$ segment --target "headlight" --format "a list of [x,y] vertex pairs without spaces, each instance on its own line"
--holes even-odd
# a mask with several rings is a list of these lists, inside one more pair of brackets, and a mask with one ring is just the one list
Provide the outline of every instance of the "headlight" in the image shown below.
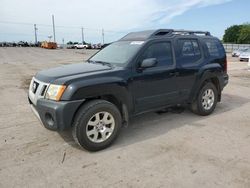
[[60,85],[56,85],[53,84],[49,85],[49,87],[46,93],[46,94],[45,98],[48,99],[59,101],[66,88],[66,86]]

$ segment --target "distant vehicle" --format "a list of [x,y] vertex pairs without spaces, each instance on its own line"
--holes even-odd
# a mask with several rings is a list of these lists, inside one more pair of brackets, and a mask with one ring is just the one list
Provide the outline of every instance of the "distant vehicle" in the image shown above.
[[84,44],[80,43],[79,44],[75,44],[74,47],[74,48],[79,49],[87,49],[88,48],[88,44]]
[[102,44],[98,43],[100,44],[92,44],[91,47],[93,49],[101,49],[102,48]]
[[56,49],[57,47],[57,43],[53,42],[51,42],[43,41],[41,45],[42,48],[51,49]]
[[102,48],[102,44],[100,43],[98,44],[96,44],[96,49],[101,49]]
[[74,45],[72,44],[67,44],[67,47],[65,48],[69,49],[73,49],[74,47]]
[[[17,43],[17,46],[20,47],[29,47],[29,46],[28,42],[21,41]],[[11,46],[13,46],[12,44]]]
[[232,52],[232,57],[239,57],[241,53],[244,53],[242,52],[249,50],[246,48],[240,48],[242,49],[237,49]]
[[250,49],[247,49],[247,50],[241,53],[239,57],[240,61],[249,61],[250,55]]

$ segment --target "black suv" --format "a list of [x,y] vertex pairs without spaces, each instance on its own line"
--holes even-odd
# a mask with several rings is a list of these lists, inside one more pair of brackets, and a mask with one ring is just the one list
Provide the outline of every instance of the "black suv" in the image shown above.
[[33,110],[46,128],[53,130],[64,130],[68,128],[72,128],[73,136],[76,142],[81,146],[88,150],[95,151],[103,149],[110,145],[116,138],[122,125],[128,124],[130,118],[142,113],[159,110],[159,109],[178,105],[189,105],[191,110],[195,113],[203,116],[211,114],[214,110],[217,104],[221,99],[221,93],[223,89],[228,82],[226,54],[221,42],[216,38],[211,36],[209,32],[163,29],[129,33],[118,41],[113,43],[101,50],[90,58],[86,63],[67,65],[38,72],[32,79],[29,90],[29,101]]

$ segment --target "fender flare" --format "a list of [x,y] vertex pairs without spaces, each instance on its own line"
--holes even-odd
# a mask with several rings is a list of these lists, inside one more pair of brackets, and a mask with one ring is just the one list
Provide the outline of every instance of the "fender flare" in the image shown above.
[[194,101],[196,98],[200,90],[204,84],[207,80],[211,80],[214,84],[213,80],[214,81],[218,82],[215,85],[218,91],[218,97],[220,102],[221,92],[221,90],[219,81],[218,76],[216,73],[217,72],[212,72],[208,70],[204,71],[199,77],[201,78],[197,79],[197,80],[193,87],[190,95],[189,100],[190,103],[194,102]]

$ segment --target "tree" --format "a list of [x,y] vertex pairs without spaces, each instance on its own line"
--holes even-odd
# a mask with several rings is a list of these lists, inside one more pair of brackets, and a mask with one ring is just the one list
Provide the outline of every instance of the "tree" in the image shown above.
[[240,25],[235,25],[231,26],[225,30],[225,33],[223,37],[223,42],[234,43],[246,44],[250,44],[250,24],[248,23]]
[[250,44],[250,24],[244,24],[244,26],[243,24],[239,34],[238,42],[241,44]]
[[240,36],[240,31],[242,27],[242,25],[235,25],[231,26],[225,30],[225,33],[223,37],[223,42],[233,43],[237,43],[238,42],[239,34]]

